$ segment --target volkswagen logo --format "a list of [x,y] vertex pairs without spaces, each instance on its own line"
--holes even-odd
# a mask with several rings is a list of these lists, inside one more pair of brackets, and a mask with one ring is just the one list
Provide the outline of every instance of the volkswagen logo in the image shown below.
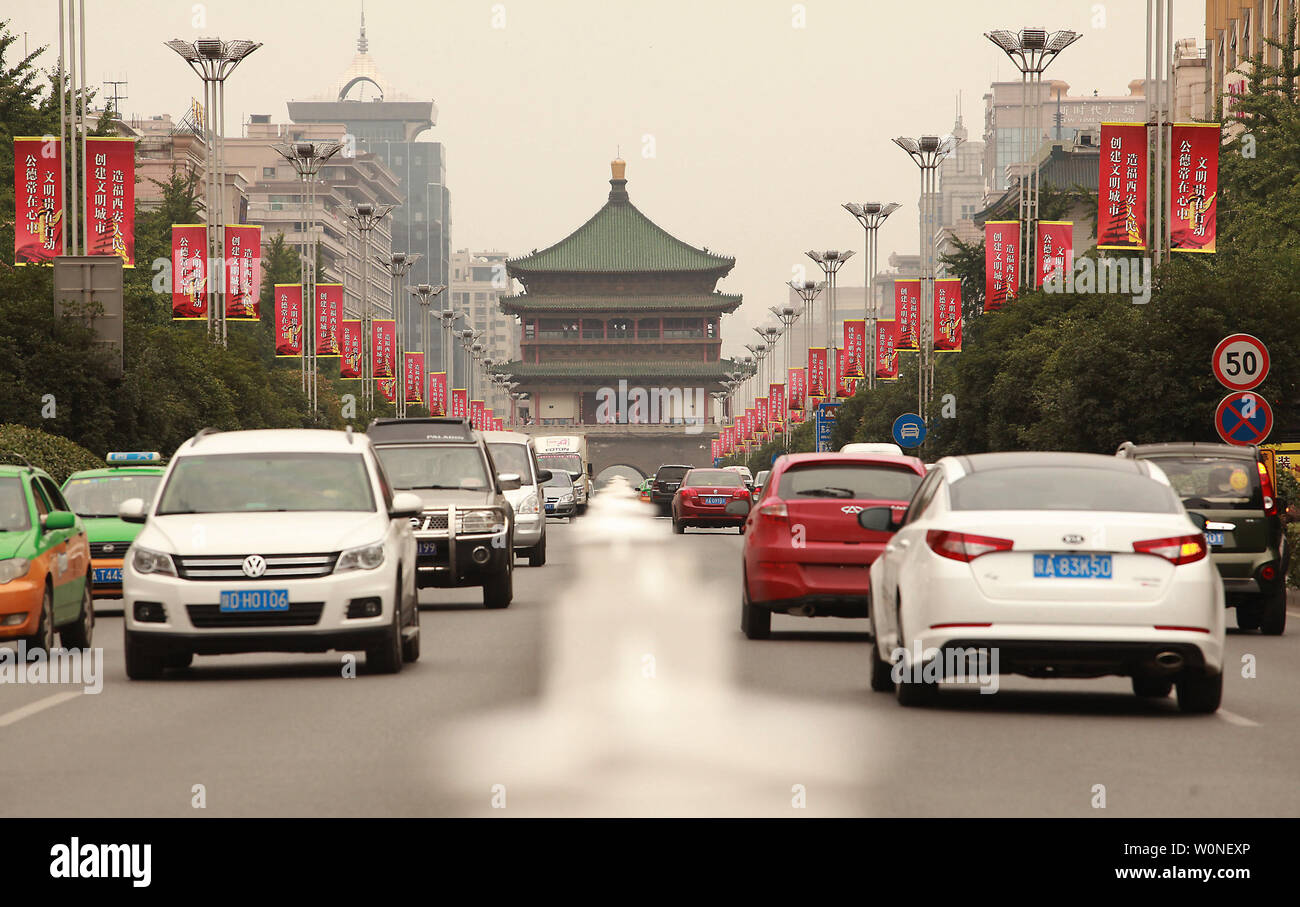
[[115,550],[115,545],[110,543],[103,546],[103,553],[108,554],[112,554]]
[[1062,541],[1067,544],[1075,545],[1080,544],[1084,541],[1084,536],[1077,534],[1067,534],[1062,537]]
[[251,578],[259,578],[265,574],[267,566],[264,558],[260,555],[253,554],[245,558],[242,564],[242,570],[245,575]]
[[858,505],[847,505],[840,508],[843,513],[851,515],[855,515],[861,513],[864,508]]

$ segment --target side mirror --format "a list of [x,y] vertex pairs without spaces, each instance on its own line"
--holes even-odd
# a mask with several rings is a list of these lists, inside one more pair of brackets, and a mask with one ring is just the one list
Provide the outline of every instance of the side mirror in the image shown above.
[[498,481],[502,490],[518,490],[521,486],[521,476],[516,473],[507,473],[503,474],[498,474]]
[[119,507],[118,515],[121,520],[128,523],[142,524],[146,521],[147,505],[143,499],[138,497],[124,500]]
[[900,520],[895,518],[893,508],[885,506],[864,508],[858,515],[859,525],[864,529],[881,532],[893,532],[897,530]]
[[76,515],[69,511],[58,510],[54,510],[43,517],[43,526],[46,531],[73,529],[76,523]]
[[1189,511],[1187,514],[1189,518],[1196,526],[1202,532],[1206,531],[1207,525],[1207,519],[1203,514]]
[[553,471],[545,469],[540,469],[537,473],[537,480],[538,484],[543,484],[550,481],[553,477]]
[[399,492],[393,496],[392,504],[389,510],[390,517],[397,519],[408,519],[419,515],[423,509],[423,501],[420,496],[411,492]]

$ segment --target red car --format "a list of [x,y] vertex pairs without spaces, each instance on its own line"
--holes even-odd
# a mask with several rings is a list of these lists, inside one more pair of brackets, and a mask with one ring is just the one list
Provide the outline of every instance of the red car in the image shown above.
[[686,527],[734,527],[743,532],[743,527],[751,506],[750,492],[739,472],[713,468],[694,468],[685,473],[680,486],[673,497],[671,506],[674,533],[682,534]]
[[868,617],[869,569],[893,534],[861,528],[857,514],[869,506],[889,506],[902,513],[927,472],[924,463],[918,458],[886,454],[788,454],[778,459],[741,531],[745,534],[743,560],[742,629],[749,639],[768,638],[772,612],[803,616]]

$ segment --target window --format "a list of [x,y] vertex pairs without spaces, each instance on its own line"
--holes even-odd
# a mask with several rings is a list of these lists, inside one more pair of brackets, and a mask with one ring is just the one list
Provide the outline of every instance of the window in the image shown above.
[[698,318],[664,318],[663,323],[663,338],[668,339],[679,339],[700,338],[704,336],[702,320]]
[[639,320],[637,329],[638,339],[655,339],[660,337],[660,322],[658,318],[645,318]]
[[608,337],[612,339],[630,339],[633,333],[632,320],[625,318],[614,318],[609,320],[608,325]]
[[38,518],[47,515],[50,510],[50,506],[44,497],[44,493],[39,487],[37,482],[33,481],[31,487],[32,498],[37,512]]
[[582,337],[586,340],[598,340],[604,338],[604,322],[598,319],[584,319],[582,325]]
[[1187,507],[1260,510],[1264,508],[1257,467],[1250,459],[1206,456],[1163,456],[1149,458],[1165,472],[1176,492]]
[[151,475],[125,472],[118,475],[71,479],[67,487],[67,499],[73,511],[83,517],[116,517],[120,503],[131,498],[141,498],[147,502],[152,500],[162,479],[161,475]]
[[234,454],[192,455],[177,462],[160,496],[157,514],[184,513],[228,513],[330,511],[372,512],[376,509],[368,474],[361,455],[298,453]]
[[54,509],[66,511],[70,509],[67,502],[59,490],[50,479],[45,478],[41,478],[40,483],[45,494]]
[[264,179],[273,179],[276,175],[276,169],[273,165],[272,167],[262,167],[262,175]]
[[20,478],[15,477],[0,478],[0,531],[23,531],[31,528],[28,508]]
[[1027,511],[1063,510],[1076,511],[1175,513],[1181,509],[1179,501],[1168,487],[1148,477],[1112,469],[1038,466],[976,472],[950,485],[951,506],[954,510]]
[[778,497],[785,499],[838,498],[896,501],[910,500],[923,478],[911,470],[867,464],[841,464],[817,464],[791,468],[783,472],[777,490]]

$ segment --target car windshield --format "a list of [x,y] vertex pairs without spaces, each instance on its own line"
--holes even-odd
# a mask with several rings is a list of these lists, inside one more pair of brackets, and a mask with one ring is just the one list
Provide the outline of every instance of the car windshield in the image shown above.
[[478,446],[467,445],[420,444],[404,446],[381,446],[377,448],[377,454],[393,487],[400,490],[484,490],[490,486],[484,457]]
[[550,479],[543,484],[545,487],[571,489],[573,486],[573,482],[569,474],[561,469],[552,471],[552,475]]
[[1164,471],[1185,506],[1194,509],[1263,509],[1262,493],[1256,464],[1251,460],[1239,458],[1190,456],[1164,456],[1149,458]]
[[116,517],[121,504],[128,499],[141,498],[147,503],[152,502],[162,479],[161,475],[122,473],[124,474],[77,478],[72,478],[62,490],[71,509],[81,517]]
[[573,475],[579,475],[583,470],[581,459],[577,454],[551,454],[539,457],[542,467],[553,470],[563,470]]
[[488,446],[497,469],[498,474],[518,474],[521,479],[521,484],[532,485],[532,471],[530,465],[529,451],[527,445],[516,443],[493,443]]
[[778,497],[785,499],[827,498],[908,501],[923,478],[911,470],[888,466],[864,463],[860,464],[810,464],[787,469],[781,475],[777,490]]
[[354,512],[373,512],[376,508],[369,475],[362,454],[286,452],[282,453],[239,453],[184,456],[176,462],[159,498],[157,515],[221,513],[349,511]]
[[743,483],[740,474],[724,470],[701,470],[697,469],[688,472],[683,482],[683,487],[742,487]]
[[1040,466],[992,470],[974,473],[953,483],[949,491],[953,510],[1076,511],[1163,513],[1179,513],[1180,505],[1170,488],[1152,478],[1110,469]]
[[660,468],[655,475],[655,481],[680,482],[690,467],[682,466],[666,466]]
[[0,478],[0,532],[23,531],[31,528],[29,509],[25,493],[20,479],[16,477]]

